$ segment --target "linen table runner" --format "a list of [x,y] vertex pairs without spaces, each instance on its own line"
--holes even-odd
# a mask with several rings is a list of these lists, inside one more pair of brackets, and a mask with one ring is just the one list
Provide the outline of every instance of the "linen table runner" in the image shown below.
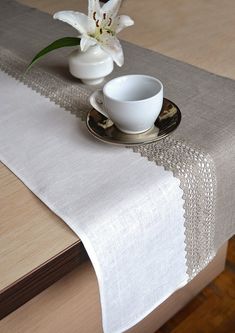
[[[184,148],[177,151],[177,156],[182,156],[185,148],[193,155],[192,146],[199,148],[198,153],[209,154],[215,163],[217,176],[216,219],[214,226],[215,230],[211,246],[206,252],[199,239],[209,237],[201,235],[198,239],[193,241],[193,248],[188,251],[189,255],[188,266],[193,267],[198,263],[199,271],[204,267],[207,255],[215,251],[229,238],[234,234],[234,221],[233,217],[235,213],[234,196],[235,171],[234,136],[234,115],[235,103],[234,98],[235,84],[233,80],[224,78],[154,52],[123,41],[125,56],[125,64],[122,68],[118,68],[109,78],[128,73],[142,73],[157,76],[164,84],[164,90],[165,96],[174,101],[181,109],[183,117],[181,125],[174,135],[171,147],[175,146],[175,139]],[[51,16],[34,9],[23,6],[12,0],[6,0],[1,3],[0,19],[0,45],[15,55],[12,61],[9,53],[2,49],[1,60],[1,68],[17,78],[22,79],[22,71],[38,50],[57,38],[70,35],[74,30],[61,22],[53,20]],[[27,84],[68,110],[82,117],[90,107],[87,100],[88,96],[91,92],[91,88],[86,87],[71,77],[68,73],[67,54],[71,51],[65,50],[60,50],[45,58],[39,65],[38,70],[32,69],[29,77],[25,77]],[[189,227],[191,235],[195,236],[195,222],[190,223]],[[174,174],[178,173],[179,167],[172,167]],[[161,165],[161,158],[156,162]],[[80,98],[74,98],[75,94]],[[197,209],[201,210],[198,204]],[[187,214],[192,216],[191,212]],[[168,147],[164,152],[168,151]]]
[[[124,43],[125,47],[125,65],[122,69],[118,69],[112,76],[122,75],[124,73],[141,73],[155,75],[164,83],[166,96],[171,99],[179,105],[183,114],[183,120],[179,129],[172,137],[157,144],[149,144],[135,148],[135,151],[163,166],[166,170],[171,170],[178,179],[184,192],[185,207],[185,226],[188,274],[190,279],[202,269],[211,259],[217,250],[234,232],[234,164],[234,96],[235,86],[234,81],[222,78],[128,43]],[[39,67],[32,70],[28,77],[22,78],[21,74],[26,64],[32,57],[36,51],[51,41],[64,35],[71,35],[71,30],[60,22],[53,21],[49,15],[25,7],[11,1],[5,1],[0,15],[1,60],[0,64],[1,68],[13,76],[22,80],[31,87],[66,109],[76,113],[80,117],[84,118],[86,111],[90,108],[87,99],[92,89],[87,87],[70,78],[67,72],[67,67],[64,50],[48,57]],[[156,172],[162,175],[164,179],[169,177],[173,186],[175,178],[171,177],[169,172],[160,173],[159,167],[155,166]],[[216,192],[215,173],[213,160],[215,162],[217,178],[217,194]],[[181,262],[181,275],[187,278],[183,269],[184,263]],[[64,215],[64,220],[73,228],[72,223]],[[154,163],[148,163],[148,170],[153,169]],[[11,78],[8,88],[15,86]],[[176,283],[175,289],[181,285],[179,279]],[[2,74],[5,82],[10,79]],[[182,222],[182,217],[178,216],[178,223]],[[215,216],[215,201],[218,207]],[[183,253],[185,248],[177,249]],[[47,29],[51,30],[48,38]],[[158,297],[159,302],[165,298]],[[175,185],[174,190],[176,196],[177,190]],[[143,159],[136,154],[138,160]],[[18,31],[22,32],[19,39]],[[8,163],[2,156],[3,162]],[[170,236],[167,240],[175,238]],[[8,166],[14,171],[13,166]],[[165,297],[169,296],[165,291]],[[132,318],[132,324],[136,321]],[[41,99],[39,104],[44,103]],[[158,181],[155,185],[160,186]]]
[[0,129],[1,135],[0,158],[28,187],[78,234],[84,244],[94,266],[99,284],[102,308],[104,332],[121,332],[130,327],[140,320],[174,291],[187,282],[185,258],[185,244],[182,191],[179,186],[179,180],[170,172],[166,172],[163,167],[157,167],[128,149],[108,146],[98,142],[89,135],[84,124],[66,111],[0,71],[1,95],[3,106],[0,118]]

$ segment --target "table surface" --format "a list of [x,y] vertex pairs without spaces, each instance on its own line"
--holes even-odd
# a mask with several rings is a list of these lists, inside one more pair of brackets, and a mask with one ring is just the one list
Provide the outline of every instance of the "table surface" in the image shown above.
[[[235,22],[234,18],[235,2],[231,0],[218,1],[192,0],[150,0],[144,1],[124,0],[122,5],[121,12],[133,17],[135,21],[134,26],[120,33],[120,38],[210,71],[217,74],[235,79],[235,45],[234,40]],[[0,289],[1,291],[78,241],[78,237],[54,214],[38,199],[34,196],[16,176],[4,166],[0,164],[0,264]],[[50,13],[64,9],[72,9],[87,12],[87,0],[40,0],[20,0],[20,2]]]

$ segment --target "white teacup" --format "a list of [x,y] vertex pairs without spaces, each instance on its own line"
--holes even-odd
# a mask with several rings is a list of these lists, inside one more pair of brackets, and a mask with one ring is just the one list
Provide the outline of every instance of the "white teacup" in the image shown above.
[[113,79],[104,85],[103,90],[96,90],[90,97],[90,103],[94,108],[106,117],[111,119],[116,126],[118,128],[123,132],[130,134],[135,134],[142,133],[152,128],[161,110],[163,102],[163,85],[159,80],[153,77],[145,75],[126,75]]

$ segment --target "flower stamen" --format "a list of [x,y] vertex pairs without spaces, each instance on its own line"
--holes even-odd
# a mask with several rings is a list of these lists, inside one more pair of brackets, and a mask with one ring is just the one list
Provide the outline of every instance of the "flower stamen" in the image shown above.
[[112,18],[109,18],[109,21],[108,26],[111,26],[112,22]]
[[93,12],[93,18],[96,22],[96,12]]
[[99,20],[97,20],[96,23],[96,27],[99,27]]
[[103,18],[105,21],[106,17],[106,13],[103,14]]

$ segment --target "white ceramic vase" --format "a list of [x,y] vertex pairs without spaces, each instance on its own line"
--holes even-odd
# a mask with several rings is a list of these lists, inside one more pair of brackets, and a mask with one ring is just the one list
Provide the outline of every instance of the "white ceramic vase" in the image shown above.
[[113,69],[113,61],[111,57],[106,52],[101,49],[99,45],[95,45],[88,48],[88,50],[84,52],[80,51],[80,47],[72,52],[69,56],[69,70],[72,75],[77,78],[81,79],[83,83],[90,85],[95,85],[99,84],[103,81],[105,77],[111,73]]

